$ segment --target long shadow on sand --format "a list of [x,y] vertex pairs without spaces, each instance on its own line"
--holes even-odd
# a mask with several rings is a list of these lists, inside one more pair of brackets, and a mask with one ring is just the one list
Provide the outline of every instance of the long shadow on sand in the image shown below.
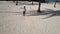
[[[36,11],[32,12],[34,11],[30,11],[30,14],[26,16],[36,16],[45,15],[49,15],[45,18],[43,19],[49,18],[55,16],[60,16],[60,10],[56,10],[48,9],[46,10],[42,10],[41,12],[43,13],[39,13]],[[34,12],[35,12],[35,13],[34,14]]]
[[[26,12],[26,16],[37,16],[44,15],[42,16],[47,15],[49,16],[46,17],[42,19],[44,19],[49,18],[55,16],[60,16],[60,10],[56,10],[49,9],[45,10],[40,11],[43,13],[39,13],[35,10],[28,11]],[[6,11],[0,11],[0,13],[10,13],[14,14],[21,15],[24,13],[22,12],[18,12]]]

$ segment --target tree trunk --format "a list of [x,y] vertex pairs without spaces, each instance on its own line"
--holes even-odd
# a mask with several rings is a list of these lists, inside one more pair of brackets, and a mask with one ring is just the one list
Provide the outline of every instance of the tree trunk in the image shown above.
[[33,0],[32,1],[32,6],[33,4]]
[[54,6],[55,8],[56,6],[56,0]]
[[18,0],[16,0],[16,5],[18,5]]
[[39,5],[37,13],[38,12],[42,12],[40,11],[41,5],[41,0],[39,0]]

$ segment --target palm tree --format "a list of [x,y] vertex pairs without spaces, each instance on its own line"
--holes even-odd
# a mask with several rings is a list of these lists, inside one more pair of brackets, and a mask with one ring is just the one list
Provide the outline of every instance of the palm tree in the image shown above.
[[56,0],[54,6],[55,8],[56,6]]
[[33,0],[32,1],[32,6],[33,4]]
[[18,5],[18,0],[16,0],[16,5]]
[[41,5],[41,0],[39,0],[39,5],[37,13],[38,12],[42,12],[40,11]]

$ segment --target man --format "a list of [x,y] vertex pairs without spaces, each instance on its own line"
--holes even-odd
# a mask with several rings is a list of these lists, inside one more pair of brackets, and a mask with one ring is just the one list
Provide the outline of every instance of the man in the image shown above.
[[24,6],[23,16],[25,16],[26,12],[26,7]]

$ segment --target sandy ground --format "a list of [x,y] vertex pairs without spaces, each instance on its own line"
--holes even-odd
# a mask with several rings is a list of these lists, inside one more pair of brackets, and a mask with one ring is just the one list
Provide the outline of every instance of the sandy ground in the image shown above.
[[[42,3],[41,8],[42,13],[37,13],[38,6],[38,2],[34,2],[34,5],[31,5],[31,2],[30,2],[25,1],[27,2],[23,1],[25,2],[20,1],[19,4],[19,5],[16,6],[15,3],[14,3],[11,1],[0,1],[0,34],[60,34],[60,5],[58,4],[57,3],[56,8],[53,7],[54,3],[48,3],[50,4],[44,3]],[[23,16],[22,11],[23,13],[24,8],[23,10],[23,6],[26,6],[27,11],[26,12],[26,16]],[[20,3],[21,3],[21,4],[20,5]],[[24,5],[25,4],[27,5]],[[29,5],[28,6],[28,4],[29,4]],[[35,4],[36,4],[36,5],[35,6]]]

